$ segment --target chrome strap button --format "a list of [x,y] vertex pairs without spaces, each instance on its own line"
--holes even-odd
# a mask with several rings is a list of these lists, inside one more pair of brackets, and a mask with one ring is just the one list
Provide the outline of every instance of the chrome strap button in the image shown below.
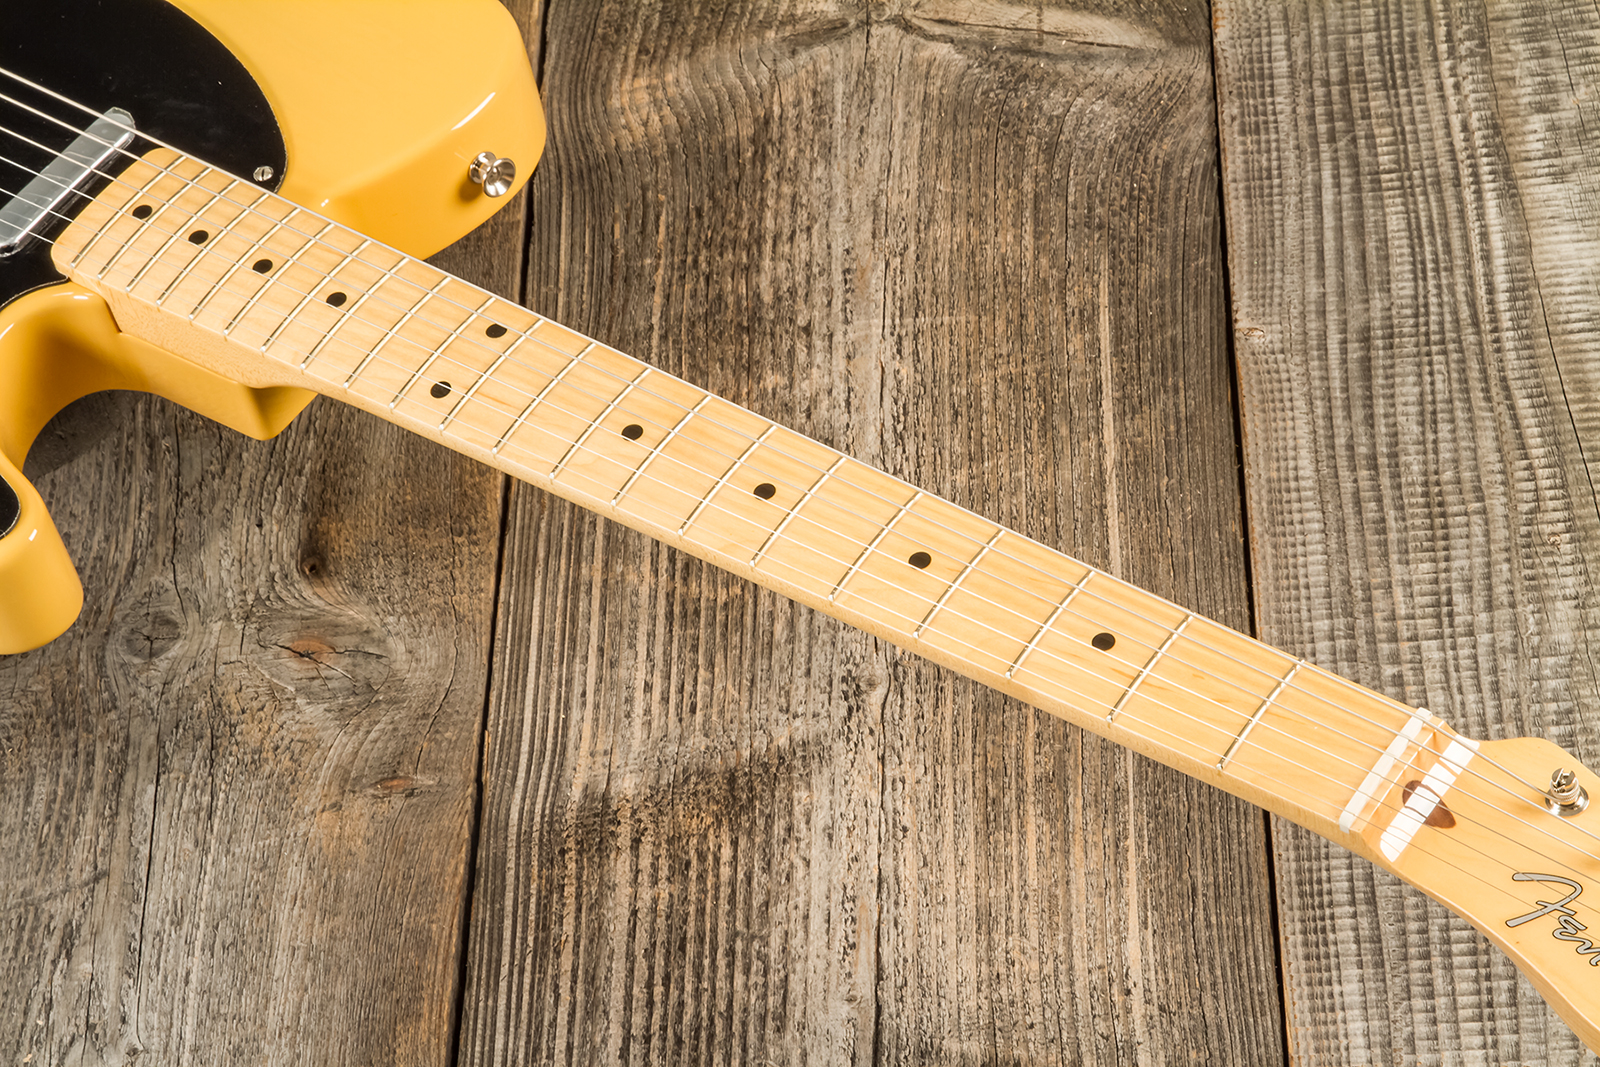
[[486,194],[492,197],[498,197],[509,191],[516,175],[516,168],[513,160],[509,158],[497,158],[491,151],[485,151],[478,154],[469,166],[469,177],[471,181],[482,186]]

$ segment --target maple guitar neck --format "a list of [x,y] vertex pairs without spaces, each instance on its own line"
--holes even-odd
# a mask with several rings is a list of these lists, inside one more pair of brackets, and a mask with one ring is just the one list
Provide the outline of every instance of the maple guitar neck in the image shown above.
[[1422,752],[1468,758],[1444,723],[1185,610],[434,268],[187,157],[161,148],[135,163],[77,218],[52,251],[58,270],[107,299],[122,329],[249,385],[297,385],[339,398],[784,594],[1298,822],[1373,858],[1393,765]]
[[1591,980],[1600,949],[1585,934],[1600,918],[1584,889],[1600,881],[1600,828],[1583,806],[1600,779],[1552,743],[1530,737],[1477,744],[1422,709],[1410,708],[1203,618],[223,172],[164,148],[136,160],[78,214],[51,249],[58,270],[105,299],[122,330],[247,386],[298,386],[336,397],[707,560],[1293,820],[1403,877],[1466,918],[1502,947],[1591,1048],[1600,1048],[1600,987]]

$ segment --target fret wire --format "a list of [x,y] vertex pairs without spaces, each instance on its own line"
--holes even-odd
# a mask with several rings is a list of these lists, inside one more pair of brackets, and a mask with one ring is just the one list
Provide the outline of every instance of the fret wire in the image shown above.
[[1040,626],[1026,646],[1018,655],[1006,672],[1006,678],[1011,679],[1021,667],[1025,659],[1032,653],[1044,636],[1050,630],[1080,592],[1088,585],[1089,581],[1102,572],[1091,568],[1085,576],[1073,586],[1070,592],[1054,610],[1047,620]]
[[[815,485],[817,486],[813,486],[813,490],[806,492],[806,498],[810,498],[814,493],[819,486],[821,486],[822,480],[818,480],[820,481]],[[1088,577],[1085,577],[1085,582],[1075,587],[1074,592],[1079,592],[1086,583],[1088,581]],[[1030,641],[1029,649],[1024,649],[1024,651],[1029,651],[1030,648],[1034,648],[1035,645],[1037,645],[1037,640],[1033,641]],[[923,629],[926,629],[925,625],[918,625],[917,630],[918,633],[922,632]],[[1163,649],[1158,649],[1158,651],[1165,651],[1166,646],[1163,646]],[[1016,665],[1013,665],[1013,669],[1010,673],[1014,673],[1014,669],[1016,669]],[[835,462],[835,468],[836,470],[839,462]],[[1168,638],[1168,645],[1170,645],[1171,638]],[[1061,608],[1058,608],[1058,615],[1061,610]],[[636,471],[634,477],[637,478],[637,473]],[[771,542],[771,536],[768,540],[768,542]],[[693,520],[693,515],[691,515],[691,520]],[[766,550],[766,547],[763,547],[763,550]],[[786,522],[784,525],[787,525],[787,517]],[[803,505],[803,501],[799,503]],[[778,533],[778,531],[774,531],[774,533]],[[695,510],[698,512],[699,508]],[[957,582],[961,580],[957,579]],[[637,384],[637,382],[634,383]],[[770,432],[770,430],[767,431]],[[762,436],[765,437],[765,435]],[[704,504],[704,502],[701,503]],[[1066,601],[1063,602],[1066,603]]]
[[[428,370],[443,351],[462,334],[467,327],[481,316],[483,311],[495,302],[496,298],[492,295],[470,313],[462,323],[450,332],[443,342],[430,352],[425,362],[408,380],[405,385],[387,405],[392,411],[402,398]],[[439,287],[429,294],[430,298]]]
[[779,427],[775,424],[769,424],[766,430],[755,438],[724,472],[711,489],[699,502],[689,516],[678,529],[678,536],[682,536],[711,501],[719,490],[730,480],[733,475],[746,461]]
[[912,633],[913,638],[919,637],[923,631],[944,606],[961,582],[984,558],[1007,531],[1002,527],[997,531],[972,560],[968,562],[953,582],[949,584]]
[[[174,277],[155,301],[156,307],[161,307],[165,300],[182,281],[187,278],[204,257],[196,254]],[[260,196],[225,225],[212,240],[213,247],[223,239],[242,221],[249,216],[270,194],[263,191]],[[229,274],[230,278],[232,274],[231,268]],[[237,263],[233,269],[237,269]]]
[[[301,300],[268,334],[257,350],[264,354],[276,340],[282,330],[304,309],[320,290],[323,283],[319,282],[302,295]],[[226,338],[272,286],[264,286],[257,290],[224,328],[223,333]],[[279,271],[279,278],[286,278],[288,270],[297,263],[300,257],[320,240],[336,224],[329,222],[316,236],[294,252]],[[354,257],[374,242],[366,238],[356,249],[346,254],[334,270],[323,277],[325,282],[334,281],[339,270],[343,269]]]
[[546,396],[560,383],[564,380],[567,374],[582,363],[584,356],[598,344],[592,341],[574,357],[534,396],[530,400],[528,404],[501,436],[491,451],[497,455],[504,446]]
[[[522,332],[506,351],[499,354],[489,368],[479,375],[472,385],[451,408],[439,424],[438,428],[441,432],[454,420],[462,409],[472,398],[486,381],[492,380],[496,370],[524,343],[529,339],[528,332]],[[547,320],[541,319],[528,329],[529,333]]]
[[[160,261],[168,250],[179,238],[183,232],[181,228],[172,234],[152,256],[148,258],[124,286],[125,291],[132,294],[146,273]],[[190,212],[190,219],[197,222],[203,213],[211,208],[220,197],[239,183],[239,179],[234,179],[228,186],[212,195],[211,200],[197,212]],[[201,248],[195,251],[195,259],[205,255],[208,250]],[[105,272],[110,270],[109,263],[99,277],[104,278]],[[156,214],[152,214],[151,220],[146,221],[153,221]],[[130,243],[123,248],[132,247]],[[198,185],[198,177],[194,183]]]
[[[235,273],[253,256],[282,228],[292,219],[303,212],[297,205],[290,213],[267,230],[242,256],[238,257],[221,278],[213,284],[189,312],[187,318],[192,322],[200,313],[206,303],[231,280]],[[270,277],[265,284],[269,285],[273,284]]]
[[833,602],[856,573],[903,516],[907,514],[926,493],[918,489],[911,499],[902,504],[888,522],[884,524],[873,538],[856,557],[845,574],[835,585],[828,595],[829,603]]
[[835,461],[806,491],[800,500],[787,513],[750,560],[750,567],[756,567],[775,540],[782,534],[787,526],[799,513],[802,508],[815,494],[818,490],[847,460],[848,456],[840,455]]
[[650,464],[673,437],[713,399],[712,394],[707,394],[686,412],[684,416],[671,428],[666,436],[651,449],[643,461],[630,476],[628,480],[611,500],[614,507],[641,476]]
[[1123,707],[1133,695],[1140,683],[1145,679],[1186,627],[1196,616],[1190,611],[1156,651],[1154,655],[1143,667],[1112,708],[1105,720],[1108,724],[1113,722]]
[[[126,215],[126,204],[124,208],[110,213],[108,217],[73,258],[70,262],[70,267],[77,268],[113,224]],[[169,176],[169,172],[158,167],[155,173],[126,203],[130,205],[143,196],[164,177]],[[143,233],[145,228],[171,203],[163,202],[162,208],[152,213],[150,217],[142,221],[134,237]],[[114,259],[133,242],[129,240],[114,255]],[[103,278],[105,271],[110,269],[109,264],[97,275]]]
[[1307,662],[1302,659],[1295,663],[1287,675],[1282,678],[1246,722],[1217,763],[1218,771],[1224,770],[1228,763],[1243,744],[1251,731],[1264,714],[1299,671]]
[[556,479],[574,454],[585,444],[587,440],[601,425],[605,419],[655,368],[646,365],[641,372],[615,397],[597,417],[593,419],[550,471],[549,477]]
[[[388,269],[380,268],[380,274],[377,280],[365,289],[359,297],[339,313],[334,323],[325,331],[323,336],[300,363],[299,368],[304,371],[316,358],[337,333],[366,302],[381,288],[385,281],[395,278],[393,271],[411,261],[408,257],[404,257]],[[365,266],[372,266],[376,265],[362,261]],[[344,384],[348,386],[348,379]]]

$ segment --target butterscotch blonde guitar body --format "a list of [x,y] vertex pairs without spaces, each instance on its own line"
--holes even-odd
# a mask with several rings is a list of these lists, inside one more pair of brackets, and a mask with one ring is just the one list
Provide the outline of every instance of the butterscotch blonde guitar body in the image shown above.
[[[270,104],[287,156],[279,193],[411,255],[427,256],[481,224],[527,179],[543,148],[545,128],[531,71],[513,20],[495,0],[420,0],[398,9],[384,0],[278,0],[272,3],[176,0],[176,5],[235,56]],[[298,388],[248,388],[119,331],[103,300],[77,285],[63,281],[17,296],[0,309],[0,476],[21,505],[0,540],[0,654],[22,652],[54,639],[72,624],[82,606],[82,586],[42,498],[21,476],[22,463],[40,430],[62,407],[97,390],[132,389],[157,393],[255,438],[274,436],[313,398]],[[509,194],[493,198],[469,178],[469,163],[484,150],[514,161],[518,173]]]

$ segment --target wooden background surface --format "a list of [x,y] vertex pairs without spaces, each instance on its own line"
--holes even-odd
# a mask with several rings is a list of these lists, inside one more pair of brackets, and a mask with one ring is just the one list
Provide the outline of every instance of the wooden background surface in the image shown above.
[[[320,402],[275,442],[253,443],[161,402],[141,397],[67,415],[32,466],[84,574],[89,607],[67,638],[0,664],[0,1054],[6,1063],[815,1063],[1570,1064],[1588,1055],[1476,933],[1331,847],[1122,751],[363,416]],[[440,259],[472,279],[1124,577],[1491,737],[1544,733],[1600,766],[1588,639],[1600,624],[1588,563],[1600,549],[1600,509],[1586,465],[1600,411],[1597,135],[1600,17],[1529,4],[1017,3],[977,0],[529,0],[516,6],[547,98],[552,144],[528,195]]]

